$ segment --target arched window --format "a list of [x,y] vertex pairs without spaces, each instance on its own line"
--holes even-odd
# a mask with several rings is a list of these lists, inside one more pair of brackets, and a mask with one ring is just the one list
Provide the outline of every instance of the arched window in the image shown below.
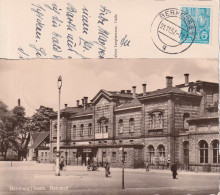
[[73,125],[72,132],[72,136],[75,137],[76,137],[76,125]]
[[154,110],[154,111],[150,113],[150,129],[163,129],[164,124],[162,123],[164,123],[163,119],[164,115],[163,117],[163,112],[159,110]]
[[154,163],[154,157],[155,153],[154,148],[151,144],[149,147],[148,145],[149,159],[149,163],[152,163],[150,164]]
[[219,141],[218,140],[214,140],[212,143],[212,147],[213,159],[213,163],[219,163],[220,162],[219,159]]
[[184,130],[188,130],[189,129],[189,125],[187,121],[187,120],[190,116],[190,114],[188,113],[184,113],[183,118],[183,124]]
[[134,118],[130,118],[129,121],[129,130],[131,133],[134,132],[134,124],[135,126],[134,122]]
[[161,113],[159,113],[158,117],[159,115],[159,128],[163,128],[163,114]]
[[208,163],[208,145],[206,141],[202,140],[202,142],[201,140],[199,144],[200,154],[200,163]]
[[123,133],[123,120],[121,118],[119,121],[119,133]]
[[165,157],[165,147],[163,145],[159,145],[158,148],[160,158],[161,157]]
[[84,125],[82,123],[80,126],[80,136],[84,136]]
[[88,128],[88,135],[92,135],[92,123],[89,123]]
[[159,145],[158,148],[159,159],[160,163],[164,163],[165,161],[165,147],[163,145]]
[[186,141],[184,142],[183,143],[183,163],[185,164],[189,164],[189,143],[190,142]]

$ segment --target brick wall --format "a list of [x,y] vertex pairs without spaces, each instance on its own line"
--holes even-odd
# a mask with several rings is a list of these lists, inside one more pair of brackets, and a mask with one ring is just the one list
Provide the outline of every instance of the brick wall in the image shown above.
[[[91,123],[93,127],[93,121],[92,116],[87,116],[83,117],[80,117],[82,118],[76,117],[71,120],[71,139],[72,141],[83,140],[93,140],[94,138],[94,131],[92,126],[92,135],[89,135],[88,132],[89,128],[89,124]],[[77,136],[74,136],[73,128],[74,124],[76,126],[76,130],[75,135]],[[83,136],[81,136],[81,125],[83,125]]]
[[[150,133],[149,129],[150,130],[152,129],[150,124],[151,122],[151,114],[153,114],[155,112],[161,112],[163,115],[163,134],[169,133],[168,132],[168,117],[169,119],[168,100],[166,99],[160,99],[158,100],[152,100],[145,103],[145,135],[151,134]],[[159,129],[161,128],[156,128]],[[156,121],[158,121],[157,119]],[[156,132],[155,133],[156,135]]]
[[[162,160],[160,161],[164,160],[166,162],[168,154],[169,156],[170,154],[169,148],[170,146],[169,139],[166,138],[168,137],[148,137],[150,138],[145,138],[144,156],[144,162],[148,161],[149,163],[150,159],[150,156],[148,147],[151,146],[153,146],[154,150],[154,153],[155,161]],[[163,159],[159,159],[159,151],[158,149],[159,145],[163,145],[165,148],[165,158]]]
[[175,100],[175,133],[177,134],[182,131],[184,130],[184,123],[183,119],[184,113],[187,114],[189,114],[189,118],[194,118],[198,116],[199,116],[199,112],[200,106],[198,101],[192,101],[192,98],[188,99],[185,98],[180,100]]
[[[120,111],[115,112],[115,127],[114,127],[116,131],[116,139],[119,139],[131,137],[140,137],[141,135],[141,131],[142,117],[141,108],[137,108],[137,109],[128,110]],[[131,119],[132,117],[134,120],[134,130],[132,133],[130,130],[129,120]],[[122,119],[123,121],[123,133],[120,133],[119,130],[119,120]]]
[[94,107],[94,112],[95,116],[94,119],[94,123],[95,133],[99,133],[99,125],[97,121],[102,117],[104,117],[108,119],[108,137],[111,138],[112,138],[114,134],[113,129],[113,122],[114,124],[113,117],[113,111],[115,104],[112,102],[110,102],[104,98],[102,98]]

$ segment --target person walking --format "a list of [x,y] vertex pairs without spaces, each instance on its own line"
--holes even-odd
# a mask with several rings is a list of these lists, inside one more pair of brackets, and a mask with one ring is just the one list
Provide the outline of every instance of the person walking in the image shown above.
[[60,170],[63,170],[64,164],[64,157],[62,156],[61,155],[60,162],[59,166]]
[[169,168],[170,164],[170,156],[168,154],[167,161],[167,168]]
[[149,171],[149,164],[147,160],[146,165],[146,172]]
[[174,162],[171,167],[171,168],[173,179],[177,179],[176,176],[178,175],[177,172],[177,166]]
[[105,175],[107,178],[110,174],[110,163],[109,165],[108,161],[106,161],[104,166],[105,170]]

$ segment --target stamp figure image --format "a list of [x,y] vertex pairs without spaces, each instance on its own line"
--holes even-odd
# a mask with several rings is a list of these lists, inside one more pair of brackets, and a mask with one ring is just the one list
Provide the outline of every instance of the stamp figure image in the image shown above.
[[[196,28],[196,34],[195,38],[194,43],[205,44],[209,44],[210,38],[210,17],[211,9],[209,8],[203,8],[187,7],[183,7],[182,10],[191,16],[195,22]],[[185,43],[190,43],[194,37],[191,35],[189,35],[186,39],[183,40],[181,36],[181,41],[183,41],[185,40]],[[181,28],[185,29],[186,28],[186,24],[183,22],[181,22]]]
[[186,12],[185,11],[174,8],[169,8],[171,9],[166,9],[160,12],[154,19],[151,26],[151,34],[152,40],[155,46],[160,50],[165,53],[172,54],[178,54],[183,52],[189,48],[194,41],[196,34],[196,27],[194,19]]

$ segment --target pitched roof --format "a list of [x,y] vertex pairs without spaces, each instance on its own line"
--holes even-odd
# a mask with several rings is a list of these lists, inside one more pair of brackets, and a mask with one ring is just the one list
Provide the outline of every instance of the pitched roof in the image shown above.
[[124,93],[116,91],[108,91],[111,95],[111,96],[115,97],[119,97],[132,98],[133,94],[132,96],[132,93]]
[[123,98],[127,98],[131,99],[132,97],[132,93],[128,93],[116,91],[109,91],[102,89],[101,89],[91,101],[93,102],[98,98],[101,93],[103,93],[109,97],[110,98],[116,98],[114,97]]
[[134,99],[133,99],[130,101],[124,103],[118,106],[116,109],[117,110],[125,108],[129,108],[134,107],[141,106],[141,105],[140,101],[136,98]]
[[84,115],[88,114],[92,114],[93,112],[93,107],[88,107],[85,109],[83,108],[77,112],[74,116]]
[[169,87],[167,88],[159,89],[155,91],[149,92],[144,96],[141,97],[141,99],[142,99],[146,98],[160,95],[173,93],[176,94],[189,95],[196,96],[200,97],[201,95],[198,94],[193,92],[186,92],[176,87]]
[[38,132],[31,135],[33,140],[33,146],[32,144],[31,148],[35,148],[39,146],[46,138],[48,135],[49,137],[50,132],[48,131],[44,131],[46,132]]
[[217,86],[219,85],[219,83],[213,82],[204,81],[200,80],[195,81],[197,82],[190,82],[186,85],[185,83],[177,85],[176,86],[176,87],[180,87],[180,88],[188,86],[192,86],[200,84],[205,84]]
[[61,112],[75,113],[76,113],[83,109],[83,107],[81,106],[79,107],[68,107],[61,110]]

